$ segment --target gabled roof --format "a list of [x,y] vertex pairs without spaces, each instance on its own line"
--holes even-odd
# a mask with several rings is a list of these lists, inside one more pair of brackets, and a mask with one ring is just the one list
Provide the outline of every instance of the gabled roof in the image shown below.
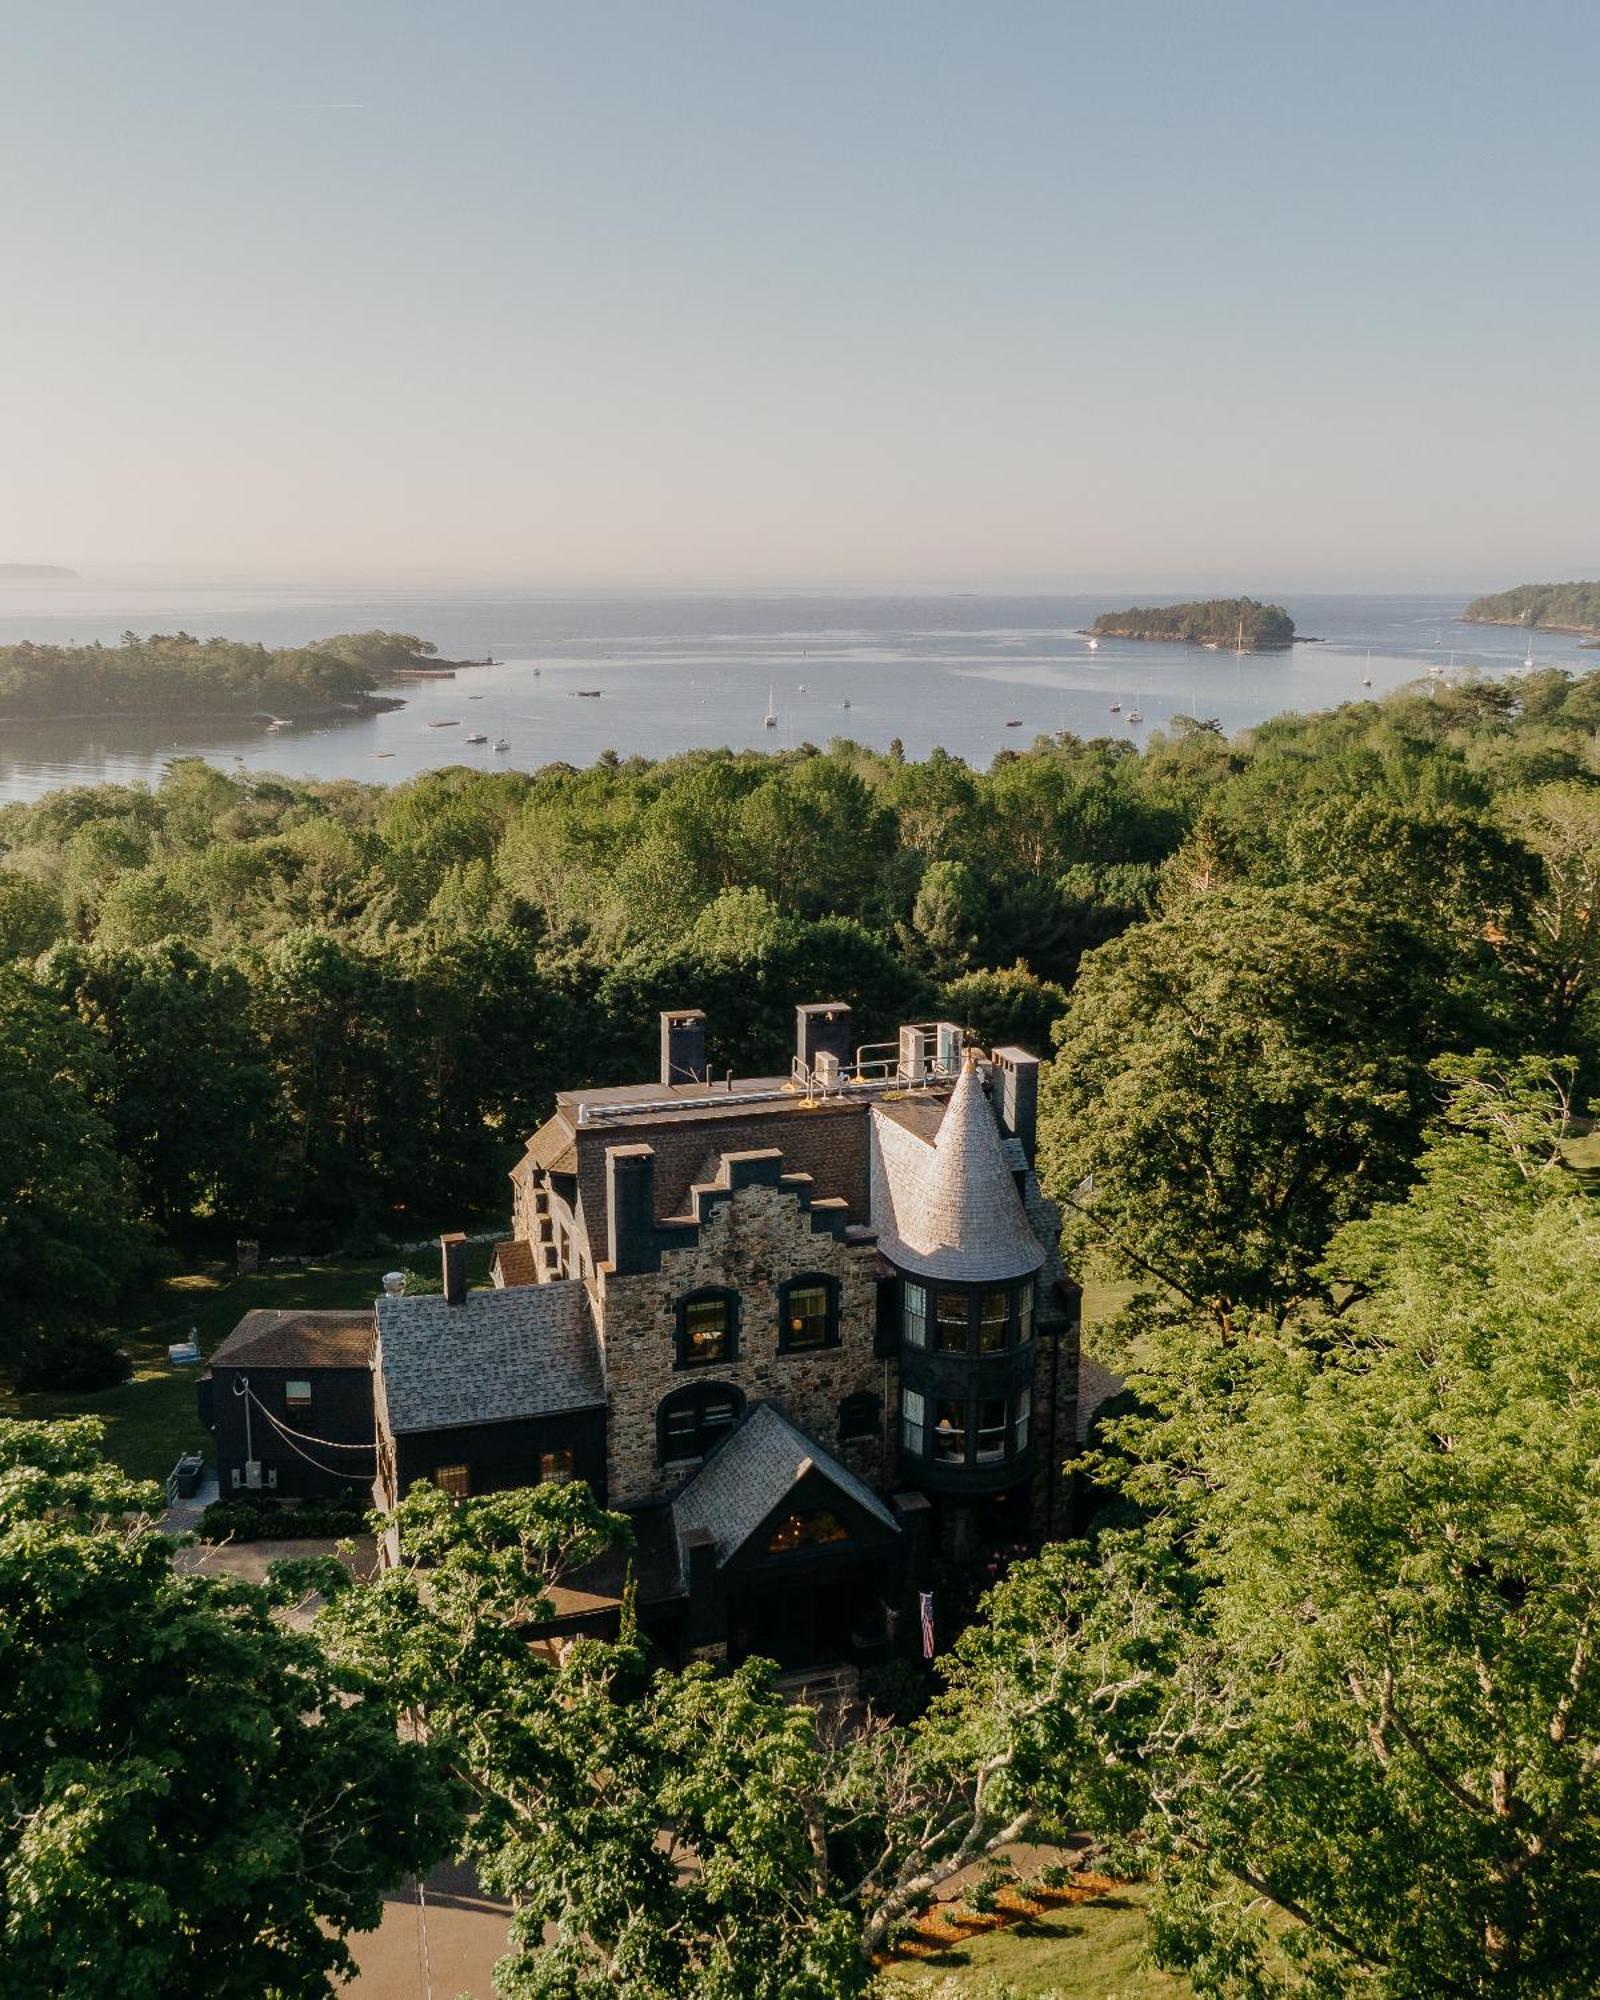
[[255,1309],[246,1313],[210,1358],[211,1367],[320,1368],[365,1369],[371,1365],[374,1340],[374,1320],[371,1308],[355,1310],[299,1310]]
[[529,1138],[523,1157],[512,1171],[512,1178],[519,1181],[530,1171],[547,1170],[553,1172],[570,1174],[576,1172],[576,1148],[573,1130],[567,1119],[559,1112],[549,1119]]
[[504,1287],[532,1285],[538,1282],[538,1272],[531,1244],[525,1239],[508,1239],[495,1244],[491,1260],[497,1272],[497,1283]]
[[781,1504],[802,1478],[813,1470],[892,1533],[900,1532],[893,1514],[862,1480],[767,1403],[755,1407],[709,1458],[671,1503],[680,1549],[686,1535],[698,1530],[713,1537],[718,1565],[724,1565]]
[[577,1279],[537,1285],[468,1292],[461,1304],[452,1306],[439,1294],[379,1298],[377,1303],[379,1392],[392,1434],[491,1422],[600,1406],[606,1401],[603,1374],[583,1283]]
[[882,1252],[899,1268],[922,1276],[959,1282],[1003,1282],[1028,1276],[1046,1263],[1046,1253],[1025,1212],[998,1126],[974,1063],[963,1070],[931,1145],[905,1124],[875,1110],[872,1119],[872,1210]]

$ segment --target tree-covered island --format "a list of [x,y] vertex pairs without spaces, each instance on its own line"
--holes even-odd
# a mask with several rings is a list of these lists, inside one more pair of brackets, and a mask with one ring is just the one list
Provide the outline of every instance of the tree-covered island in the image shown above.
[[1134,607],[1125,611],[1101,614],[1090,629],[1093,636],[1211,645],[1253,651],[1288,647],[1296,637],[1294,623],[1282,607],[1247,598],[1184,602],[1160,607]]
[[1600,634],[1600,581],[1580,581],[1558,584],[1532,584],[1474,598],[1462,615],[1465,622],[1534,627],[1567,633]]
[[172,635],[124,633],[119,645],[64,646],[24,642],[0,648],[0,720],[57,720],[119,716],[247,716],[260,713],[303,720],[400,705],[375,692],[380,684],[420,672],[437,672],[462,664],[437,660],[436,646],[413,635],[380,631],[330,636],[301,647],[277,649],[220,638],[199,639],[182,631]]

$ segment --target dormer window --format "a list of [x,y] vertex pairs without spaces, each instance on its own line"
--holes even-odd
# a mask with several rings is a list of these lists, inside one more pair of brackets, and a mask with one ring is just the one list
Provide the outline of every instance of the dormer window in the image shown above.
[[828,1276],[807,1274],[793,1278],[780,1288],[779,1345],[780,1352],[802,1352],[820,1350],[838,1343],[838,1281]]
[[724,1288],[710,1288],[684,1296],[677,1304],[677,1367],[690,1368],[722,1365],[732,1360],[736,1352],[738,1309],[738,1293]]

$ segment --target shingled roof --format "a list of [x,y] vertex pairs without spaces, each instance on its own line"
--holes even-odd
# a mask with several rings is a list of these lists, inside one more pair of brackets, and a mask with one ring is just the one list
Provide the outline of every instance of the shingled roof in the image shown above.
[[906,1125],[875,1110],[872,1119],[872,1210],[882,1252],[898,1268],[937,1280],[974,1283],[1010,1281],[1040,1270],[1047,1255],[1027,1216],[976,1066],[969,1063],[958,1081],[931,1145]]
[[452,1306],[439,1294],[379,1298],[377,1303],[379,1388],[392,1434],[550,1414],[604,1405],[606,1388],[582,1281],[564,1280],[540,1285],[468,1292],[461,1304]]
[[813,1469],[891,1532],[899,1532],[893,1514],[865,1483],[768,1404],[758,1405],[718,1448],[671,1503],[680,1549],[687,1535],[698,1530],[712,1535],[718,1564],[725,1563],[771,1515],[805,1475]]
[[364,1369],[370,1366],[375,1335],[372,1309],[286,1310],[261,1308],[246,1313],[210,1358],[211,1367],[318,1368]]

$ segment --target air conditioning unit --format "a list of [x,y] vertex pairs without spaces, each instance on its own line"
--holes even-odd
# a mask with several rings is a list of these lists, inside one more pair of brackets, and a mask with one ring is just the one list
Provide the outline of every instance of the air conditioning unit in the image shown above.
[[816,1085],[824,1091],[836,1090],[840,1087],[841,1065],[838,1057],[833,1051],[819,1051],[815,1059],[814,1074]]
[[254,1491],[260,1490],[262,1483],[262,1469],[261,1462],[257,1460],[250,1460],[245,1463],[245,1484],[248,1489]]

